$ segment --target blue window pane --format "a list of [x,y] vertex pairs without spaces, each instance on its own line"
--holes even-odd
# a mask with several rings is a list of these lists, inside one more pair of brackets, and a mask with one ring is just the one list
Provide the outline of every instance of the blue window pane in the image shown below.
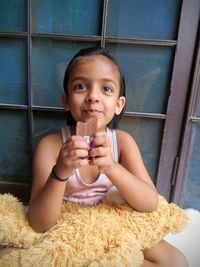
[[96,0],[78,0],[74,1],[66,0],[44,0],[42,1],[38,0],[34,0],[33,3],[33,32],[58,33],[63,33],[77,35],[100,35],[101,23],[102,1]]
[[95,46],[97,43],[68,42],[64,41],[48,40],[44,40],[35,38],[33,42],[33,68],[32,72],[33,92],[33,101],[34,105],[57,106],[61,107],[60,95],[63,89],[62,83],[63,83],[64,72],[67,65],[76,52],[78,52],[81,48]]
[[0,102],[3,103],[22,104],[26,104],[26,89],[27,85],[26,62],[26,44],[24,40],[20,40],[11,38],[0,38],[0,57],[1,61],[0,68]]
[[157,39],[177,39],[178,26],[181,9],[181,5],[182,1],[178,0],[155,0],[153,1],[145,0],[123,1],[118,0],[114,0],[109,2],[108,13],[107,36],[125,37],[132,38]]
[[199,84],[198,91],[198,92],[196,100],[197,101],[196,106],[196,110],[195,115],[199,117],[200,117],[200,86]]
[[28,182],[27,179],[29,176],[29,162],[27,145],[27,136],[26,138],[27,132],[26,126],[27,118],[26,113],[22,111],[15,111],[1,110],[0,115],[0,145],[1,149],[0,158],[0,180],[8,182],[10,181],[15,182]]
[[40,140],[43,137],[49,134],[60,131],[62,127],[63,127],[66,125],[65,114],[64,112],[53,112],[35,111],[34,114],[34,143],[35,147],[36,145]]
[[183,189],[181,193],[181,198],[180,196],[181,201],[181,205],[185,208],[192,208],[200,210],[200,175],[199,177],[200,171],[200,144],[200,125],[194,125],[192,129],[191,145],[191,149],[189,152],[188,171],[186,175],[186,178]]
[[112,54],[116,58],[120,65],[125,76],[127,95],[126,111],[158,113],[164,114],[166,111],[169,92],[172,68],[173,64],[174,52],[173,48],[168,47],[150,46],[125,45],[121,44],[108,44],[107,47]]
[[0,31],[6,32],[9,31],[13,32],[22,31],[26,31],[27,19],[27,11],[26,13],[27,7],[27,1],[25,0],[1,0],[0,3]]
[[125,131],[132,135],[138,145],[144,161],[146,167],[154,183],[156,182],[157,172],[160,154],[160,150],[163,132],[164,124],[164,122],[159,120],[152,119],[148,119],[132,117],[123,117],[123,118],[120,123],[120,128]]

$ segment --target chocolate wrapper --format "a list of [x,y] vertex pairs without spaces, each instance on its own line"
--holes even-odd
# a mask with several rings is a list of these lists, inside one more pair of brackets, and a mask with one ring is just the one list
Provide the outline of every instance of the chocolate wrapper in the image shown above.
[[[93,149],[92,140],[92,136],[96,133],[97,129],[97,120],[98,119],[94,118],[92,119],[86,123],[82,122],[77,122],[76,129],[76,135],[83,136],[84,138],[90,146],[89,151]],[[88,159],[91,159],[89,156]]]

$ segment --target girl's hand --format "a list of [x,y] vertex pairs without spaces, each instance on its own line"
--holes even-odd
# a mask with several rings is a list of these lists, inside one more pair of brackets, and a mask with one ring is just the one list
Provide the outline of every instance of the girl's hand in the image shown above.
[[112,168],[114,167],[116,163],[115,162],[113,156],[108,138],[106,134],[106,132],[98,132],[94,135],[93,139],[92,144],[94,148],[93,149],[89,151],[89,156],[92,158],[89,163],[90,165],[94,165],[99,167],[99,171],[102,172],[106,173],[107,172]]
[[65,178],[71,176],[74,172],[76,168],[79,168],[88,164],[88,157],[89,145],[84,138],[84,137],[79,136],[75,135],[69,138],[63,145],[59,153],[55,169],[56,174],[61,178]]

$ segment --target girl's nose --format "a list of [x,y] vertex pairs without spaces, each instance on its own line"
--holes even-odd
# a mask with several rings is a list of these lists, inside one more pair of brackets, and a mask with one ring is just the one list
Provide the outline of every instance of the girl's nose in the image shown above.
[[99,102],[99,93],[97,89],[95,88],[93,88],[89,90],[88,93],[86,101],[87,99],[87,102]]

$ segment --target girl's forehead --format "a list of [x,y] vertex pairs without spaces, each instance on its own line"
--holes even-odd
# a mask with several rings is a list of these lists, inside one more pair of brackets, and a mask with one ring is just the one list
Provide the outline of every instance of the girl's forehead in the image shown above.
[[76,58],[70,71],[69,76],[69,80],[73,79],[73,77],[78,75],[79,77],[83,75],[84,76],[93,77],[98,77],[98,79],[110,79],[116,81],[116,83],[120,84],[120,80],[121,78],[119,68],[116,64],[115,62],[105,56],[101,55],[90,55],[92,56],[87,56]]
[[81,69],[89,67],[91,65],[95,66],[100,68],[101,71],[106,70],[112,72],[115,76],[116,74],[118,79],[120,75],[119,69],[115,62],[114,62],[109,58],[105,56],[101,55],[92,55],[88,56],[85,56],[76,58],[73,64],[74,65],[71,70],[72,73],[78,69]]

